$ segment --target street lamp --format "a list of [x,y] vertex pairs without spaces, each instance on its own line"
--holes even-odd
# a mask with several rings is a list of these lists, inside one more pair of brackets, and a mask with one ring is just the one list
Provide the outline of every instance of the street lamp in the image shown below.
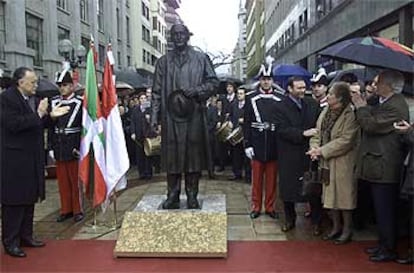
[[65,62],[70,65],[70,68],[75,69],[82,63],[84,58],[86,54],[86,50],[84,46],[80,44],[76,49],[76,53],[74,46],[73,48],[72,42],[68,39],[62,39],[64,40],[60,40],[58,44],[58,48],[59,54],[65,58]]
[[72,73],[73,83],[75,87],[76,87],[79,81],[79,76],[78,67],[83,61],[86,54],[86,50],[84,46],[80,44],[76,49],[76,53],[74,46],[73,48],[72,42],[68,39],[64,39],[59,41],[58,46],[58,50],[60,55],[64,57],[65,59],[63,63],[63,69],[72,69]]

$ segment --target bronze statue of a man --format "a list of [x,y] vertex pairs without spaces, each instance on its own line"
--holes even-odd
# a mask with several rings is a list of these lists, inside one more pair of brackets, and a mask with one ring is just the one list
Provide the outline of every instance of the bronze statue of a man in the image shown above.
[[167,200],[161,205],[165,209],[178,209],[180,202],[179,197],[181,189],[181,179],[184,172],[185,186],[187,198],[187,209],[199,209],[200,205],[197,199],[199,181],[202,170],[211,169],[212,163],[209,146],[208,132],[206,118],[206,100],[216,92],[218,85],[218,81],[211,61],[207,54],[196,50],[187,44],[191,34],[186,26],[182,24],[176,24],[171,27],[171,38],[174,46],[173,50],[165,54],[157,61],[154,76],[152,102],[152,126],[161,125],[161,148],[162,168],[167,174],[168,193]]

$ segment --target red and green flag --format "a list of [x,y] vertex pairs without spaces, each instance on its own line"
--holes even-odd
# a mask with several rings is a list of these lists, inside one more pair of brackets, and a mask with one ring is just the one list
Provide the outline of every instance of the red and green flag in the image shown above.
[[105,145],[105,140],[101,107],[98,92],[94,56],[94,47],[92,46],[87,55],[86,70],[86,76],[85,89],[83,103],[82,129],[81,136],[79,172],[80,180],[84,184],[86,195],[92,197],[94,208],[101,204],[105,201],[107,191],[106,178]]

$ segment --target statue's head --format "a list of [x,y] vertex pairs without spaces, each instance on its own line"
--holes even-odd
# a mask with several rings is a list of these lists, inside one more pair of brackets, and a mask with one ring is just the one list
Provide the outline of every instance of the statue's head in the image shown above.
[[188,29],[184,24],[178,23],[179,24],[174,24],[171,28],[170,32],[172,41],[174,45],[175,48],[183,48],[188,45],[187,44],[191,35],[192,35]]

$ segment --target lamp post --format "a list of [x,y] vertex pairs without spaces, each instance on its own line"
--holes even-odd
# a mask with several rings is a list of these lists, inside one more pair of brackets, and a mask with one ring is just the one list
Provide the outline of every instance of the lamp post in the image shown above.
[[59,54],[65,58],[62,65],[64,70],[65,69],[72,69],[72,73],[73,83],[76,89],[76,87],[79,81],[79,73],[77,68],[79,67],[79,66],[83,61],[86,54],[86,50],[84,46],[80,45],[75,49],[72,43],[69,39],[62,39],[64,40],[60,40],[58,44],[58,48]]

